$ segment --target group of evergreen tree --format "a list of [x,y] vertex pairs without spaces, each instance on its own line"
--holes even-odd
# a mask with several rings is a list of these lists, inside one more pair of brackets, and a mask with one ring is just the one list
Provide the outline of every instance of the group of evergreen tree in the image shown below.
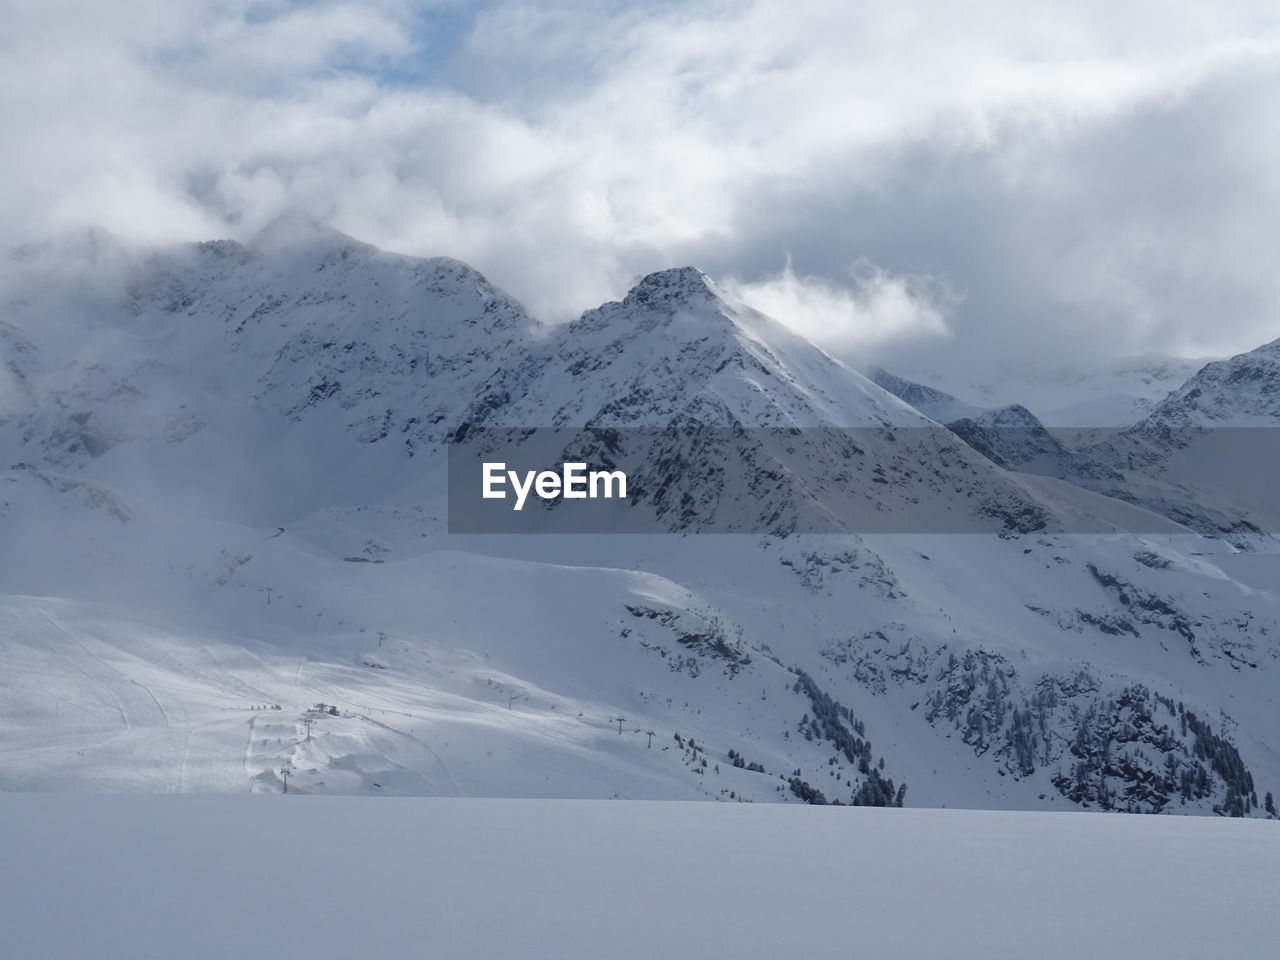
[[[1080,720],[1070,752],[1076,759],[1069,771],[1053,779],[1055,786],[1073,802],[1132,812],[1159,812],[1176,799],[1184,803],[1210,798],[1221,789],[1224,798],[1213,806],[1214,813],[1241,818],[1259,807],[1253,777],[1234,745],[1181,703],[1151,692],[1141,683],[1125,688],[1116,699],[1092,703]],[[1164,756],[1163,764],[1154,763],[1147,754],[1148,749]],[[1157,714],[1157,706],[1169,713],[1167,721]]]
[[732,748],[728,752],[728,756],[735,768],[744,768],[749,771],[753,772],[766,773],[765,769],[762,764],[755,762],[747,762],[741,753]]
[[[863,779],[854,790],[849,801],[851,805],[876,806],[903,806],[907,786],[896,787],[892,779],[880,776],[884,765],[883,757],[878,764],[872,762],[872,744],[865,736],[865,725],[851,710],[822,690],[806,672],[796,666],[790,670],[797,678],[793,686],[794,691],[805,695],[809,699],[813,713],[812,718],[806,713],[801,722],[801,729],[808,740],[818,739],[832,743],[838,752],[857,768]],[[792,792],[808,803],[828,803],[821,792],[801,779],[798,770],[789,783]]]

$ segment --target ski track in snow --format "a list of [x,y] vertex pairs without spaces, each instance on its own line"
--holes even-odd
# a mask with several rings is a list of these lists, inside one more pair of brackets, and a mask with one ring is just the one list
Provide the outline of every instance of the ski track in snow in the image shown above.
[[[69,658],[50,643],[49,649],[88,679],[108,696],[118,712],[124,729],[130,730],[132,725],[124,705],[114,688],[95,676],[83,666]],[[102,667],[107,666],[94,656],[60,623],[50,615],[35,601],[31,601],[31,608],[35,611],[66,638]],[[120,673],[113,669],[113,673]]]

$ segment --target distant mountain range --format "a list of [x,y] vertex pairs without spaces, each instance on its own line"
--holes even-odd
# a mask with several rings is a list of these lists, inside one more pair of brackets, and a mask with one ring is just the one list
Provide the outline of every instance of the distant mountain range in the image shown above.
[[899,392],[886,378],[905,382],[902,389],[933,390],[933,400],[921,397],[922,403],[960,404],[954,410],[938,407],[945,420],[958,419],[978,411],[1019,404],[1031,410],[1042,423],[1054,427],[1128,427],[1149,414],[1169,393],[1179,388],[1210,360],[1151,355],[1097,361],[1095,368],[1030,366],[1006,372],[1001,378],[975,376],[963,369],[941,371],[925,368],[893,371],[900,376],[874,368],[868,374],[896,396]]
[[[22,248],[4,262],[0,293],[0,790],[275,791],[307,792],[664,798],[1269,815],[1268,792],[1280,787],[1280,550],[1267,532],[1267,430],[1240,439],[1230,431],[1278,425],[1280,358],[1275,345],[1199,367],[1166,360],[1097,375],[1124,403],[952,392],[879,370],[862,375],[774,320],[734,300],[693,267],[661,271],[567,325],[545,326],[464,263],[389,254],[301,218],[282,217],[247,246],[225,240],[142,250],[100,233]],[[449,534],[448,441],[516,433],[511,450],[552,429],[577,433],[570,453],[632,470],[642,494],[628,504],[663,532]],[[991,523],[989,534],[954,534],[968,522]]]

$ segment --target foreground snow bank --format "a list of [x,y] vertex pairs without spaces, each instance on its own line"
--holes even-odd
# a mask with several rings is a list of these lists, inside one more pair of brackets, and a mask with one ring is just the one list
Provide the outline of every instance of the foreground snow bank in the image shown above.
[[1280,861],[1280,829],[1274,822],[1100,815],[643,802],[187,796],[6,795],[0,798],[0,842],[6,858],[0,877],[0,928],[4,955],[17,960],[276,957],[759,957],[812,956],[941,957],[1196,957],[1267,954],[1280,937],[1280,916],[1274,909],[1274,865]]

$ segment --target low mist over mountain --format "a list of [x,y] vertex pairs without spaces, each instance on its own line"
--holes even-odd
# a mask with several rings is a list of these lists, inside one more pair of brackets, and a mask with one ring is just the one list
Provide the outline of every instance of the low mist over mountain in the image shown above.
[[[1251,469],[1208,427],[1280,427],[1275,345],[1201,367],[1171,360],[1099,370],[1084,386],[1026,397],[956,391],[876,369],[870,379],[687,266],[643,276],[625,296],[560,325],[544,324],[463,262],[393,255],[298,217],[280,218],[248,245],[225,241],[142,249],[97,232],[15,250],[0,275],[0,702],[0,790],[281,791],[469,796],[622,797],[1269,816],[1280,780],[1280,554],[1262,502],[1189,468],[1213,452],[1235,477]],[[549,430],[575,439],[551,452],[626,471],[633,486],[621,506],[646,519],[648,534],[599,526],[573,536],[551,533],[575,505],[531,509],[531,533],[451,534],[449,442],[511,452],[538,449]]]

